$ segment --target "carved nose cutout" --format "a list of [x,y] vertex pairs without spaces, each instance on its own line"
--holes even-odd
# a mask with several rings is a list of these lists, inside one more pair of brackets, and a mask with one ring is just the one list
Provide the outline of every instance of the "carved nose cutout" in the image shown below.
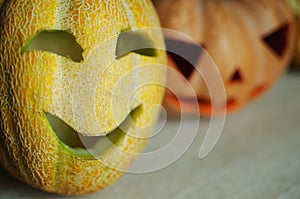
[[189,79],[189,78],[193,72],[198,61],[202,53],[203,49],[200,45],[192,44],[172,39],[167,39],[165,40],[166,44],[166,47],[169,55],[176,64],[181,73],[183,74],[185,78]]
[[263,37],[263,40],[268,47],[270,47],[273,52],[279,57],[283,57],[288,45],[289,27],[291,26],[287,23],[281,26],[277,29],[269,34]]
[[243,81],[243,78],[239,69],[237,69],[233,74],[230,79],[230,83],[239,83]]
[[26,43],[22,49],[22,52],[35,51],[46,51],[54,53],[71,59],[76,62],[81,62],[83,59],[82,55],[83,51],[82,47],[78,44],[74,36],[68,32],[59,30],[47,30],[38,33],[30,40]]

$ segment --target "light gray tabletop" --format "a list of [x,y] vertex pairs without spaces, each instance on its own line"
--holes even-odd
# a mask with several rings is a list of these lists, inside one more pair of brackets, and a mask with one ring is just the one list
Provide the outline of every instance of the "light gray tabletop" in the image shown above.
[[[221,137],[213,151],[205,158],[201,160],[198,157],[199,149],[203,140],[203,136],[209,123],[208,119],[201,118],[199,132],[194,142],[182,157],[173,164],[161,170],[144,174],[126,174],[114,185],[102,191],[79,198],[100,199],[133,199],[137,198],[150,199],[163,198],[185,199],[204,198],[231,199],[235,198],[248,199],[256,198],[261,199],[277,198],[282,199],[300,199],[300,73],[293,72],[286,75],[266,94],[246,107],[241,111],[227,117]],[[19,182],[11,177],[0,168],[0,198],[60,198],[60,196],[41,192]],[[178,119],[169,119],[159,136],[154,137],[148,144],[148,150],[156,149],[162,146],[171,139],[178,124]]]

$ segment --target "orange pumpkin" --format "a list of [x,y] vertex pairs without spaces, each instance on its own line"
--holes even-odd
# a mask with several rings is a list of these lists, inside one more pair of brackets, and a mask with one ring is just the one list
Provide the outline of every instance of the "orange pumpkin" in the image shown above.
[[[181,32],[191,37],[205,49],[216,64],[221,74],[224,83],[226,94],[226,102],[219,100],[220,104],[226,104],[226,108],[227,112],[235,111],[263,93],[274,84],[289,64],[295,40],[295,22],[291,11],[285,0],[233,0],[229,1],[205,0],[179,0],[175,1],[169,0],[154,0],[153,2],[158,12],[163,27]],[[200,113],[207,116],[211,115],[212,106],[210,96],[208,90],[208,86],[214,88],[214,85],[205,85],[202,77],[194,68],[200,69],[203,67],[200,52],[198,60],[194,66],[187,62],[181,57],[173,53],[169,53],[169,66],[181,72],[193,87],[198,99]],[[168,110],[179,111],[178,102],[170,92],[166,93],[165,103]],[[177,42],[186,48],[195,49],[195,45],[191,45],[180,39],[175,40],[166,36],[167,43]],[[182,92],[182,98],[187,100],[183,105],[189,105],[189,99],[190,95],[177,89],[177,94]],[[189,113],[193,113],[193,111],[189,109]],[[225,111],[220,108],[220,112]]]

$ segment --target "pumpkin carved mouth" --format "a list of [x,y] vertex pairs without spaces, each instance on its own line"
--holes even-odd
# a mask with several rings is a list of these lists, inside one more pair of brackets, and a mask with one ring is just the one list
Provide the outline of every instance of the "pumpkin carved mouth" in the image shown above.
[[[190,109],[187,107],[190,107],[192,112],[194,112],[194,109],[197,108],[202,111],[201,112],[201,113],[208,114],[210,114],[213,110],[212,102],[210,100],[203,97],[192,98],[180,97],[177,98],[174,94],[170,93],[168,93],[167,97],[169,101],[170,102],[178,107],[183,106],[185,110],[184,109],[185,112]],[[240,107],[240,103],[236,100],[234,98],[230,98],[226,100],[226,104],[224,105],[221,104],[220,106],[214,106],[216,115],[224,113],[225,109],[228,112],[234,111]]]
[[[237,100],[236,100],[232,98],[226,100],[226,106],[225,104],[224,108],[227,107],[225,108],[230,110],[229,111],[233,109],[238,106],[238,104]],[[198,97],[198,102],[200,107],[210,107],[212,106],[212,102],[211,101],[204,98]],[[223,109],[223,106],[219,106],[222,107]]]
[[[99,136],[86,136],[82,134],[77,131],[63,120],[57,116],[47,112],[45,112],[46,117],[49,123],[57,138],[64,148],[74,155],[81,157],[94,157],[102,155],[110,148],[115,145],[121,142],[126,134],[123,130],[124,130],[130,125],[130,121],[134,120],[140,114],[136,114],[140,108],[142,106],[140,105],[129,113],[122,123],[114,129],[109,132],[106,132],[105,135]],[[133,115],[135,118],[130,119]]]
[[253,90],[250,94],[250,98],[253,99],[257,98],[258,97],[264,93],[270,86],[263,84],[261,85],[260,85],[253,89]]

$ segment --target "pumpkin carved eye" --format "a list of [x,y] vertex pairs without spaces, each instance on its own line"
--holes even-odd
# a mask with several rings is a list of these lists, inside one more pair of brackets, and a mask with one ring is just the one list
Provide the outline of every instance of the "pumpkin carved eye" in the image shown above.
[[155,57],[156,55],[155,45],[152,39],[145,33],[134,31],[124,31],[122,32],[121,32],[117,40],[116,53],[116,58],[118,59],[126,55],[131,52],[133,52],[142,55],[151,57]]
[[74,36],[71,34],[65,31],[57,30],[48,30],[40,32],[39,32],[23,46],[22,51],[22,52],[37,51],[46,51],[51,52],[55,54],[69,58],[72,60],[76,62],[81,62],[83,59],[82,54],[83,50],[82,48],[77,42]]
[[233,74],[230,79],[230,83],[241,83],[243,80],[243,78],[240,70],[238,69],[237,68]]
[[198,61],[202,53],[203,49],[201,46],[184,42],[176,40],[171,39],[167,39],[165,40],[166,44],[166,46],[169,55],[176,64],[181,73],[183,74],[185,78],[189,79],[194,70],[194,68]]
[[278,57],[282,58],[288,46],[288,42],[289,24],[284,24],[274,31],[273,31],[262,38],[266,45],[267,44]]

